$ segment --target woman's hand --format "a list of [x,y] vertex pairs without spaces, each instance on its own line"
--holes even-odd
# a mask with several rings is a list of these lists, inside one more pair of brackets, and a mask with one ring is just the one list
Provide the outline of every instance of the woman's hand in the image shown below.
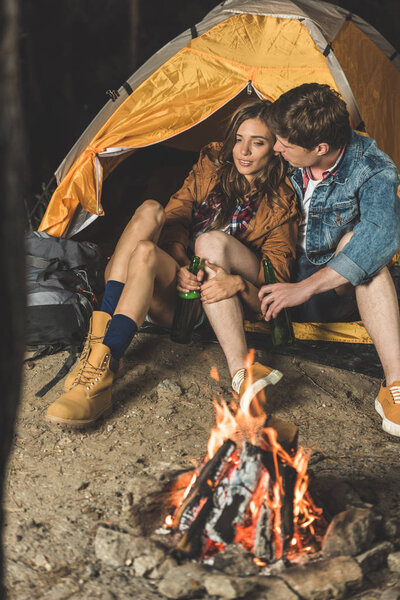
[[244,286],[241,276],[228,274],[223,268],[213,264],[208,261],[204,261],[207,267],[216,273],[216,274],[213,278],[206,281],[201,287],[201,299],[203,303],[208,304],[214,303],[231,297],[243,290]]
[[204,277],[204,271],[201,269],[197,275],[197,276],[193,274],[188,270],[188,266],[184,266],[179,269],[177,273],[177,291],[185,293],[195,290],[200,290],[201,286],[200,285]]

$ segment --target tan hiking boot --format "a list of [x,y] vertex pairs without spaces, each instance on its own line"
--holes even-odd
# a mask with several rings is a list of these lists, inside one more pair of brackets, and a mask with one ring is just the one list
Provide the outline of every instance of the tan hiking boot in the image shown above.
[[386,386],[382,382],[379,393],[375,401],[375,407],[377,411],[382,418],[382,427],[384,431],[392,435],[400,437],[400,381],[394,381],[391,386]]
[[265,404],[264,388],[269,385],[274,385],[279,382],[283,375],[279,370],[275,370],[256,362],[248,369],[243,368],[238,370],[234,375],[232,381],[232,389],[239,395],[240,405],[243,410],[248,411],[253,399],[257,396],[258,404],[262,410]]
[[115,374],[118,368],[118,361],[112,358],[110,349],[102,343],[96,343],[92,348],[76,384],[49,407],[46,416],[46,420],[52,423],[62,424],[77,427],[81,427],[92,424],[101,417],[110,414],[112,409],[111,394],[111,389]]
[[90,323],[89,330],[82,352],[76,364],[66,377],[64,383],[64,391],[70,390],[79,380],[79,378],[86,363],[91,350],[94,344],[103,342],[104,337],[112,317],[108,313],[101,311],[93,311]]

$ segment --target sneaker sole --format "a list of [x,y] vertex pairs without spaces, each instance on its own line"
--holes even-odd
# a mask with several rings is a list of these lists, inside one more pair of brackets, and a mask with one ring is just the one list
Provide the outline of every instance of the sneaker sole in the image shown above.
[[375,408],[378,413],[382,419],[382,429],[386,432],[394,436],[400,437],[400,425],[394,423],[385,417],[383,409],[377,397],[375,400]]
[[250,404],[252,399],[263,389],[269,385],[275,385],[282,379],[283,375],[279,370],[273,370],[265,377],[259,379],[248,387],[245,391],[243,395],[240,400],[240,405],[243,410],[247,410]]
[[50,423],[59,425],[63,425],[75,428],[82,428],[86,426],[94,424],[98,420],[105,417],[110,416],[112,412],[112,406],[107,407],[99,414],[95,418],[84,420],[73,420],[65,419],[58,417],[50,415],[45,415],[45,420]]

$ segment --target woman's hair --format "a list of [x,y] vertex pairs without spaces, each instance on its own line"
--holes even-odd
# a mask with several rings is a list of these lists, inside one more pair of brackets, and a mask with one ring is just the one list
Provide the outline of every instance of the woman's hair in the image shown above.
[[[284,163],[280,155],[272,155],[264,170],[257,174],[251,186],[245,176],[239,173],[234,163],[232,153],[236,140],[237,131],[243,122],[250,119],[259,119],[268,127],[268,115],[270,102],[266,100],[258,100],[240,107],[233,115],[225,135],[221,149],[217,158],[219,182],[212,192],[217,195],[222,194],[224,198],[221,210],[212,224],[210,229],[219,229],[228,223],[237,205],[237,199],[242,199],[255,187],[260,201],[265,195],[271,203],[281,205],[281,199],[279,195],[279,187],[285,177],[285,170]],[[215,161],[215,157],[209,157]]]

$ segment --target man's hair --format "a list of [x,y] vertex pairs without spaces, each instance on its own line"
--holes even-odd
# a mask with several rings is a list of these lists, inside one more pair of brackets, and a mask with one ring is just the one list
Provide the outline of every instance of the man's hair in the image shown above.
[[324,84],[310,83],[301,85],[286,92],[270,105],[268,116],[269,127],[274,134],[286,139],[291,143],[302,147],[310,151],[321,143],[328,143],[331,149],[338,149],[347,143],[350,131],[349,116],[346,105],[337,92]]

